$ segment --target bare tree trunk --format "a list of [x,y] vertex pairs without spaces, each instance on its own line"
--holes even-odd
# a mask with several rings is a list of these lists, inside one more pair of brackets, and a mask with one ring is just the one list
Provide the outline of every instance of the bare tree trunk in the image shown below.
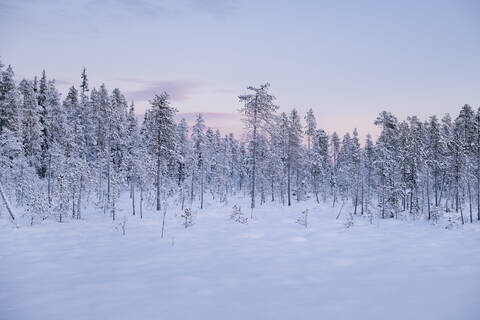
[[283,205],[285,204],[284,189],[284,180],[283,182],[282,180],[280,193],[282,204]]
[[358,185],[354,188],[356,189],[355,192],[354,207],[354,213],[356,216],[357,211],[358,199]]
[[108,137],[107,156],[107,204],[110,205],[111,189],[111,132],[111,127],[109,130]]
[[469,209],[470,219],[470,223],[473,223],[472,205],[472,202],[471,187],[470,181],[467,177],[468,194],[469,200]]
[[193,203],[194,197],[194,174],[192,173],[191,181],[190,196],[190,202]]
[[[430,192],[429,175],[429,170],[428,168],[426,169],[427,173],[427,202],[428,216],[428,220],[432,219],[431,218],[430,198]],[[436,189],[435,192],[435,198],[437,197],[436,194]],[[438,199],[434,200],[437,201],[437,200]]]
[[458,212],[459,206],[459,176],[458,167],[457,165],[456,174],[456,179],[455,196],[455,211]]
[[275,201],[274,194],[274,178],[272,174],[271,181],[271,201],[273,202]]
[[382,200],[381,198],[382,204],[382,219],[386,218],[385,217],[385,187],[383,183],[382,186]]
[[[477,220],[480,221],[480,123],[477,121],[477,148]],[[477,118],[478,119],[480,115],[478,115]]]
[[165,223],[166,213],[166,206],[164,206],[163,211],[163,218],[162,225],[161,238],[163,238],[164,234]]
[[13,222],[15,220],[15,216],[11,206],[7,198],[3,189],[3,187],[1,181],[0,182],[0,195],[9,214]]
[[143,187],[141,187],[140,190],[140,218],[143,219]]
[[367,182],[367,192],[365,204],[365,212],[368,216],[369,214],[369,209],[368,207],[370,199],[370,186],[368,184],[368,180]]
[[131,188],[131,192],[132,206],[132,215],[135,216],[135,195],[134,184],[132,180]]
[[331,206],[335,207],[336,203],[337,196],[336,193],[336,186],[334,186],[333,189],[333,205]]
[[301,185],[299,177],[299,171],[297,168],[296,173],[296,190],[297,188],[296,195],[297,201],[300,201],[300,185]]
[[[459,205],[460,209],[461,217],[462,224],[465,224],[463,212],[462,205],[460,202]],[[458,195],[457,193],[457,197],[458,199]]]
[[79,185],[79,190],[77,202],[77,219],[80,219],[81,217],[81,203],[82,193],[83,179],[83,175],[81,175]]
[[49,206],[50,208],[52,204],[51,189],[52,189],[51,184],[51,155],[49,156],[48,167],[48,176],[47,174],[48,180],[48,200]]
[[186,195],[185,194],[184,186],[182,183],[181,194],[181,208],[183,212],[184,209],[185,199]]
[[75,217],[75,211],[76,213],[75,206],[75,194],[76,190],[75,190],[76,188],[74,187],[72,194],[72,219],[76,218]]
[[204,199],[204,176],[203,165],[202,163],[201,172],[201,185],[200,202],[200,208],[203,209]]
[[287,162],[287,192],[288,206],[291,206],[291,163],[290,156],[286,156],[288,157]]
[[257,111],[255,107],[254,115],[254,119],[253,138],[253,147],[252,168],[252,175],[251,196],[251,209],[253,210],[255,207],[255,188],[256,168],[256,140],[257,136],[256,117]]
[[115,204],[116,206],[115,200],[115,196],[112,196],[112,217],[113,221],[115,221],[116,215],[116,209]]
[[361,178],[361,215],[365,214],[364,213],[364,178],[362,173]]
[[156,182],[156,209],[158,212],[161,208],[160,197],[160,153],[158,153],[157,156],[157,163]]

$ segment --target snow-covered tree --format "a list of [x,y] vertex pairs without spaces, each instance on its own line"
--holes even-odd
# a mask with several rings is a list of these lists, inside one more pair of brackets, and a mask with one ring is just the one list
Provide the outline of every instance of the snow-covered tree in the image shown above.
[[257,139],[262,130],[265,130],[268,125],[272,123],[274,112],[279,108],[273,102],[275,98],[274,96],[268,93],[269,84],[267,83],[256,88],[251,86],[247,88],[251,93],[239,96],[240,102],[243,102],[243,107],[239,110],[244,116],[243,120],[244,120],[247,129],[251,137],[252,149],[251,176],[251,209],[255,209],[255,191],[256,187],[255,185],[256,173]]

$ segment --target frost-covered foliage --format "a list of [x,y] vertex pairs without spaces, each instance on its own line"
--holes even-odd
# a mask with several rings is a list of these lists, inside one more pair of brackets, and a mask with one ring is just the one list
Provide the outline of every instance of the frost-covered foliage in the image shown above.
[[248,217],[245,217],[244,213],[243,213],[241,208],[239,205],[235,204],[232,208],[232,212],[230,216],[231,220],[232,220],[238,223],[244,224],[248,223]]
[[318,127],[312,108],[303,118],[296,109],[279,114],[268,84],[248,88],[248,93],[239,96],[243,118],[248,130],[243,141],[230,134],[222,136],[219,131],[207,127],[200,113],[191,129],[185,120],[175,121],[176,111],[165,92],[154,96],[142,122],[137,121],[133,101],[130,105],[117,87],[111,93],[103,83],[99,88],[90,88],[86,70],[82,70],[80,88],[71,87],[63,99],[44,71],[39,79],[15,81],[13,67],[0,65],[0,182],[4,189],[0,213],[11,203],[9,212],[14,216],[15,205],[31,224],[51,218],[62,223],[66,219],[83,219],[82,212],[87,202],[93,202],[115,221],[119,212],[118,200],[122,192],[129,192],[132,205],[128,213],[142,217],[145,204],[161,212],[164,203],[171,198],[183,211],[185,207],[202,209],[212,200],[226,205],[233,195],[250,198],[251,216],[256,205],[268,206],[272,201],[291,206],[313,197],[317,203],[330,201],[333,206],[348,204],[347,216],[364,215],[372,222],[375,218],[426,219],[434,222],[447,213],[460,224],[480,219],[480,112],[465,104],[454,119],[448,114],[440,118],[433,116],[424,122],[412,115],[402,122],[385,110],[373,122],[382,130],[375,142],[369,134],[364,142],[356,129],[340,138],[335,131],[330,135]]

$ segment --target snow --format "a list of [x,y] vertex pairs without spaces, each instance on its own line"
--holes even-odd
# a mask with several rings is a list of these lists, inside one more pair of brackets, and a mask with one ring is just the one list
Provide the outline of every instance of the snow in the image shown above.
[[[229,219],[233,204],[240,203],[246,209],[248,201],[231,200],[224,206],[207,202],[205,210],[193,209],[195,224],[187,229],[183,227],[180,209],[171,208],[167,211],[166,236],[160,239],[162,215],[146,208],[143,221],[138,216],[132,217],[127,209],[120,212],[116,223],[97,209],[85,210],[81,221],[68,220],[64,223],[49,221],[32,226],[22,225],[17,228],[8,220],[4,210],[0,219],[0,319],[214,319],[480,319],[480,224],[468,225],[445,229],[446,220],[433,225],[424,221],[376,220],[371,225],[367,219],[356,218],[353,227],[345,228],[345,208],[339,220],[335,220],[339,208],[300,202],[289,209],[280,206],[260,207],[254,211],[255,218],[246,224],[236,223]],[[310,208],[308,229],[294,222],[306,207]],[[125,237],[118,225],[124,216],[128,216]],[[122,208],[128,208],[128,198],[124,194]]]

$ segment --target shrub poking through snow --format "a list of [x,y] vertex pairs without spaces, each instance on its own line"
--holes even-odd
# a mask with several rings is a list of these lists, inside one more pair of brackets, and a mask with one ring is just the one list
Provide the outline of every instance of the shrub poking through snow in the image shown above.
[[235,204],[232,209],[233,211],[230,217],[230,218],[236,222],[244,224],[248,223],[248,217],[245,217],[241,209],[241,207]]
[[181,216],[184,219],[182,223],[183,224],[186,229],[194,224],[193,219],[193,217],[192,212],[190,208],[186,208]]
[[122,222],[119,223],[115,228],[116,230],[120,230],[122,231],[122,235],[126,236],[126,228],[127,218],[125,217],[124,216]]
[[448,220],[448,222],[445,228],[445,229],[449,230],[453,229],[458,228],[458,224],[456,220],[452,219],[452,217],[449,217]]
[[307,210],[302,211],[300,216],[297,218],[296,223],[297,223],[305,227],[306,229],[308,226],[308,219],[309,209],[305,209]]
[[346,229],[353,227],[354,223],[354,217],[352,213],[350,213],[344,223],[345,228],[348,228]]

